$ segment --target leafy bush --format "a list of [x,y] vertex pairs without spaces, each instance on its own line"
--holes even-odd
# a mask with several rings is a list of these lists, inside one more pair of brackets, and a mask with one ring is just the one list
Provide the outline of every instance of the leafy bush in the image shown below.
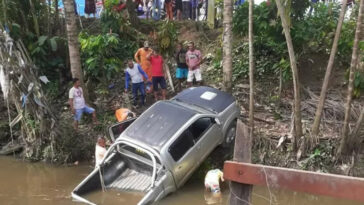
[[174,23],[170,21],[166,21],[161,25],[160,30],[157,34],[157,38],[158,46],[162,55],[167,56],[173,53],[175,48],[174,42],[175,43],[177,39],[177,31],[176,27]]
[[113,32],[118,33],[123,23],[127,22],[126,21],[122,16],[122,14],[113,11],[108,9],[106,9],[102,12],[101,16],[101,20],[102,30],[103,33],[108,33],[111,28]]
[[359,72],[355,72],[354,75],[354,85],[353,96],[355,97],[359,97],[361,93],[362,90],[364,90],[364,73]]
[[[324,53],[328,54],[331,50],[340,11],[340,5],[336,3],[332,3],[328,5],[321,3],[317,3],[312,5],[314,9],[312,13],[306,12],[310,1],[292,0],[291,7],[286,7],[287,11],[291,17],[291,35],[298,62],[301,56],[306,53]],[[282,68],[284,80],[291,79],[291,73],[289,64],[286,59],[289,59],[286,42],[280,20],[277,14],[277,9],[274,4],[267,5],[264,1],[262,4],[254,6],[254,44],[256,63],[256,71],[259,76],[277,71],[277,68]],[[340,63],[347,66],[349,64],[351,55],[355,28],[356,17],[354,16],[344,21],[342,32],[338,47],[338,58]],[[247,2],[236,9],[233,18],[233,31],[236,36],[243,38],[248,35],[248,8],[249,4]],[[237,53],[245,53],[244,56],[239,55],[234,61],[234,74],[237,76],[247,76],[248,70],[248,53],[247,46],[239,51],[235,51],[235,57]]]
[[41,36],[37,38],[31,34],[28,34],[26,41],[29,52],[32,59],[35,64],[39,69],[39,75],[45,75],[49,79],[50,83],[44,85],[47,95],[52,99],[58,95],[60,90],[59,85],[60,76],[66,71],[66,60],[68,56],[68,52],[66,39],[58,36],[48,37],[50,36]]
[[28,48],[30,51],[31,56],[34,60],[35,63],[41,68],[46,68],[51,66],[55,66],[59,63],[64,63],[58,61],[57,57],[51,60],[49,58],[51,54],[56,54],[54,53],[58,51],[58,42],[63,43],[65,43],[64,39],[61,38],[57,36],[52,37],[44,36],[40,36],[36,42],[29,44]]
[[80,39],[83,61],[85,65],[84,67],[87,75],[102,82],[106,83],[107,80],[111,79],[112,76],[119,72],[123,65],[123,60],[129,57],[133,56],[133,53],[136,49],[136,45],[132,42],[128,40],[124,39],[120,39],[118,35],[113,33],[112,34],[89,35],[84,32],[80,34],[79,39]]

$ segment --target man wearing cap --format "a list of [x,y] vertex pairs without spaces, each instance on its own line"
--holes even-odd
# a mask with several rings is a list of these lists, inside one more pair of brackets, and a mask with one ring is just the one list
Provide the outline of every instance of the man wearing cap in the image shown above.
[[149,47],[149,42],[147,41],[144,42],[144,47],[137,50],[134,57],[136,62],[142,67],[143,71],[147,74],[148,78],[148,79],[152,79],[151,65],[149,60],[147,58],[148,55],[152,53],[153,50],[150,48]]

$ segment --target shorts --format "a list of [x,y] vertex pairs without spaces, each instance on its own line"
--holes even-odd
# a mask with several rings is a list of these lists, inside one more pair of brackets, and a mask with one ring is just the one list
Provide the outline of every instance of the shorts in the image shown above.
[[158,84],[160,85],[161,89],[166,89],[166,82],[164,77],[162,76],[158,76],[156,77],[152,77],[152,79],[153,87],[154,91],[158,91]]
[[211,183],[205,183],[205,188],[209,190],[213,193],[217,193],[220,192],[220,188],[219,184]]
[[176,73],[176,78],[178,79],[182,79],[187,78],[188,74],[188,69],[186,68],[178,68],[177,66]]
[[95,112],[95,109],[87,106],[83,107],[85,108],[77,109],[75,109],[74,120],[76,121],[80,121],[82,117],[82,114],[85,113],[91,114],[91,113]]
[[193,82],[194,77],[198,83],[199,82],[202,81],[202,77],[200,69],[199,68],[194,70],[189,70],[188,73],[187,82]]
[[175,9],[178,10],[182,11],[182,0],[176,0],[175,5]]

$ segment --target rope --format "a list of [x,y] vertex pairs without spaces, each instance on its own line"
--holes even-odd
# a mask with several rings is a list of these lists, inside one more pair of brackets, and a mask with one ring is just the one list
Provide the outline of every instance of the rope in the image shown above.
[[268,180],[268,176],[266,172],[265,168],[263,165],[263,169],[265,176],[267,187],[269,194],[270,202],[269,200],[270,204],[271,205],[272,203],[272,201],[273,197],[272,192],[271,192]]

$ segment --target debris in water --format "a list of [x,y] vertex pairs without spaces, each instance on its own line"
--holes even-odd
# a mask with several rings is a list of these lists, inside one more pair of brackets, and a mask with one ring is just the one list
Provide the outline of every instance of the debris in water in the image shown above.
[[39,78],[42,82],[46,84],[50,82],[46,76],[40,76]]

